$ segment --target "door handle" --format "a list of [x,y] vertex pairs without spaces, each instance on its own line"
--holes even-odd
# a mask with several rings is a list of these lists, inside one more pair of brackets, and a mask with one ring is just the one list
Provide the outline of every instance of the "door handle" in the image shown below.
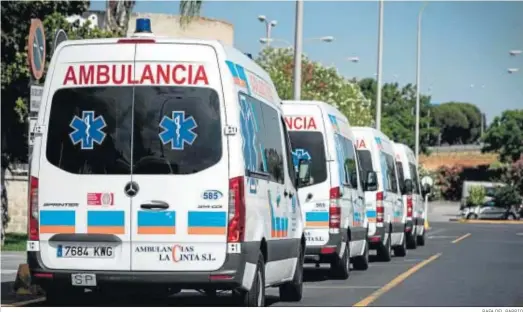
[[166,202],[157,200],[153,200],[145,203],[142,203],[140,207],[143,209],[167,209],[169,208],[169,204]]

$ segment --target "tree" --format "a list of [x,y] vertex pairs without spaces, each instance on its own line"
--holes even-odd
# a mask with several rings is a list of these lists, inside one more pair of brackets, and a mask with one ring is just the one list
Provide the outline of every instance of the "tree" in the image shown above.
[[196,0],[181,0],[179,6],[180,15],[181,15],[180,21],[180,25],[183,27],[187,26],[194,18],[200,15],[201,10],[203,2],[204,1]]
[[497,116],[485,133],[483,140],[484,143],[483,152],[499,152],[501,161],[508,161],[515,162],[523,156],[523,110],[519,109],[520,110],[508,110],[503,112],[501,116]]
[[130,16],[133,9],[136,1],[124,1],[120,0],[118,1],[107,1],[106,10],[107,30],[112,32],[123,33],[127,33]]
[[438,105],[435,105],[432,114],[432,119],[434,124],[441,129],[441,142],[446,143],[450,145],[455,144],[469,144],[476,143],[480,138],[482,119],[483,118],[481,112],[478,107],[473,104],[457,102],[449,102]]
[[[334,105],[348,118],[351,125],[358,126],[369,126],[373,120],[368,102],[362,94],[358,85],[351,82],[337,73],[334,68],[327,68],[318,63],[310,61],[306,56],[302,56],[302,92],[301,96],[303,100],[316,100],[325,102]],[[278,93],[281,99],[291,99],[293,94],[293,50],[289,48],[287,49],[279,49],[267,48],[262,51],[256,61],[260,66],[268,72],[276,87]]]
[[[8,154],[11,161],[27,161],[27,123],[30,74],[27,63],[27,40],[31,18],[40,18],[43,22],[47,41],[46,46],[47,53],[46,66],[47,68],[51,56],[49,52],[51,47],[55,31],[61,28],[66,31],[70,39],[115,37],[123,35],[121,33],[96,29],[89,29],[88,22],[82,26],[69,24],[65,19],[66,16],[75,15],[80,15],[89,8],[89,1],[39,1],[35,2],[13,1],[1,3],[2,14],[1,19],[2,52],[1,73],[2,105],[2,152]],[[45,79],[45,75],[40,82],[41,84]]]
[[[406,144],[413,149],[415,148],[415,115],[416,91],[414,85],[408,84],[400,88],[399,83],[385,83],[382,87],[382,126],[381,130],[394,141]],[[422,95],[420,97],[420,152],[424,153],[428,153],[428,147],[430,143],[435,141],[439,129],[430,125],[430,120],[428,112],[430,108],[430,97]],[[375,79],[371,78],[366,78],[359,81],[359,85],[364,96],[371,101],[371,108],[372,116],[374,116],[376,109],[376,101],[377,83]]]

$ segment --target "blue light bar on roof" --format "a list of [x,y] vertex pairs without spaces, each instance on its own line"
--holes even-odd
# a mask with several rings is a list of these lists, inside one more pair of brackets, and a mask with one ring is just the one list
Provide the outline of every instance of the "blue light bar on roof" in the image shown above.
[[152,33],[151,26],[151,22],[149,18],[137,18],[136,20],[136,24],[135,33]]

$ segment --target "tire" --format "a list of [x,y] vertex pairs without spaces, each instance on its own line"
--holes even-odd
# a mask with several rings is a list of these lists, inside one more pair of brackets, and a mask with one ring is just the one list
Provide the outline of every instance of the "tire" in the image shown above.
[[424,229],[422,235],[418,235],[417,238],[417,245],[420,246],[425,246],[426,234],[426,229]]
[[390,262],[391,260],[392,249],[391,246],[391,241],[392,239],[391,232],[389,232],[389,236],[385,245],[382,244],[378,249],[377,252],[377,256],[380,261],[385,262]]
[[301,246],[300,249],[296,267],[295,270],[293,280],[289,283],[280,286],[279,289],[280,300],[288,302],[298,302],[302,300],[303,294],[303,278],[304,256],[304,251]]
[[85,293],[84,288],[74,288],[70,286],[63,286],[57,287],[51,286],[45,289],[46,297],[46,303],[52,306],[81,306],[83,299]]
[[343,254],[341,258],[336,255],[334,257],[333,261],[332,259],[330,272],[333,279],[344,280],[348,279],[350,272],[350,242],[346,242],[346,247]]
[[265,267],[264,258],[261,252],[259,252],[258,261],[256,269],[256,273],[250,290],[243,292],[241,296],[243,305],[247,307],[265,307]]
[[408,249],[416,249],[417,247],[417,243],[416,226],[418,225],[413,225],[411,232],[412,233],[407,233],[406,237],[407,239],[407,243],[406,245]]
[[353,267],[355,270],[364,271],[368,269],[369,265],[369,246],[368,241],[369,240],[365,239],[365,245],[364,254],[360,256],[355,257],[353,260]]
[[406,244],[407,238],[407,233],[404,233],[404,234],[401,245],[394,248],[394,256],[397,257],[405,257],[407,254],[407,248]]

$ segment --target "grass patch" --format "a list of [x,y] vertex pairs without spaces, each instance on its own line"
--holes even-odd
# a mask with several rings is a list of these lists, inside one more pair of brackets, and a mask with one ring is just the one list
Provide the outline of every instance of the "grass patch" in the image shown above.
[[26,251],[26,246],[27,236],[26,234],[14,233],[6,233],[4,244],[1,249],[3,251]]

